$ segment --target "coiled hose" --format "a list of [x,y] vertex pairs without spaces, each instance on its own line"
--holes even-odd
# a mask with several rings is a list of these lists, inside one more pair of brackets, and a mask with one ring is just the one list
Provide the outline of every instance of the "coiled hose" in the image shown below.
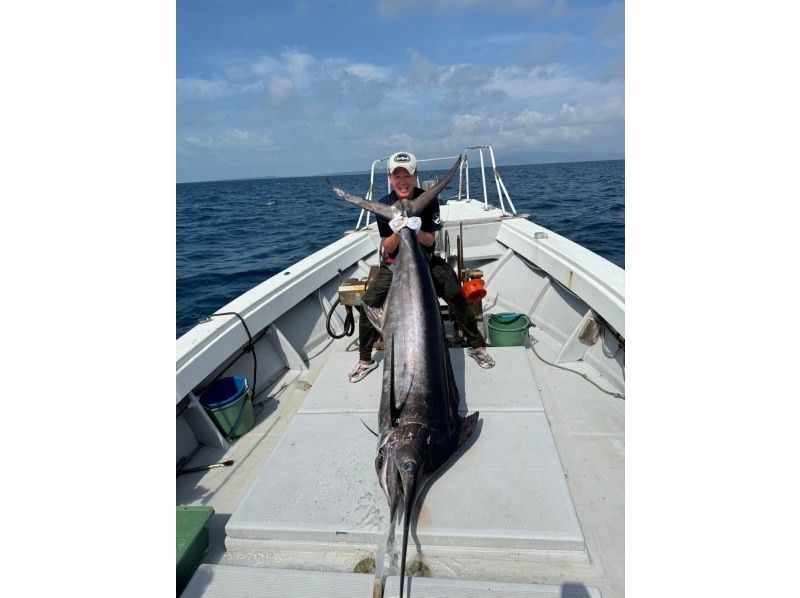
[[351,336],[354,334],[355,328],[353,312],[353,306],[349,305],[344,305],[347,312],[344,325],[344,330],[340,335],[335,335],[331,328],[331,318],[336,308],[340,304],[340,300],[337,296],[337,300],[333,303],[331,308],[327,315],[326,324],[326,329],[328,333],[332,338],[337,339],[343,338],[345,336]]

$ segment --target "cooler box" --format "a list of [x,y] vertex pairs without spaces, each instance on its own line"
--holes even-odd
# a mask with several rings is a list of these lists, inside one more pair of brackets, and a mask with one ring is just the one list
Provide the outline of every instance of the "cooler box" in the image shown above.
[[201,562],[203,556],[209,545],[209,531],[207,525],[214,513],[214,508],[205,506],[177,506],[176,517],[177,561],[176,581],[178,595],[182,591]]

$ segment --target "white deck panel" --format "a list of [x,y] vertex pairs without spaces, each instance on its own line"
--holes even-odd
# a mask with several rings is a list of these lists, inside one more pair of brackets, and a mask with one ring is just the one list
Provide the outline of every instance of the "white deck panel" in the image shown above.
[[[339,352],[331,355],[297,413],[366,413],[377,414],[381,392],[383,364],[381,351],[375,357],[380,359],[378,367],[357,383],[350,383],[347,379],[348,374],[359,360],[358,352]],[[377,418],[373,417],[368,420],[372,422]]]
[[423,489],[417,515],[417,534],[421,542],[437,545],[577,551],[584,549],[583,538],[546,417],[543,412],[481,412],[479,435],[474,444],[461,451],[456,461],[445,464],[443,473]]
[[362,597],[367,598],[371,597],[374,575],[369,574],[261,568],[203,564],[197,570],[182,594],[182,598],[253,598],[257,597],[282,598],[309,598],[313,597],[346,598]]
[[298,540],[322,542],[374,542],[379,525],[385,520],[386,501],[378,484],[374,466],[376,439],[360,422],[361,415],[337,413],[298,414],[293,419],[285,435],[266,462],[226,525],[227,545],[235,538]]
[[[483,408],[475,438],[439,470],[421,494],[412,531],[422,546],[446,546],[464,550],[479,549],[506,549],[584,552],[584,540],[544,412],[522,407],[514,410]],[[386,499],[378,484],[374,466],[376,440],[360,422],[376,426],[377,414],[326,411],[337,403],[337,381],[342,379],[337,358],[331,358],[309,394],[302,413],[298,413],[226,525],[227,547],[235,548],[237,539],[299,542],[298,549],[305,543],[376,544],[389,516]],[[470,358],[462,362],[470,408],[485,403],[530,404],[537,396],[526,355],[519,347],[495,351],[498,368],[509,367],[509,383],[489,397],[479,389],[491,379]],[[531,379],[522,384],[512,379],[516,365]],[[350,391],[364,384],[339,383]],[[315,404],[323,405],[318,413],[308,409]]]
[[[416,519],[416,534],[422,544],[445,546],[583,551],[583,538],[544,414],[542,412],[482,412],[479,434],[474,443],[446,464],[422,491]],[[363,426],[357,413],[298,414],[225,527],[228,543],[237,538],[374,544],[388,517],[388,507],[374,470],[375,439]],[[514,455],[514,467],[508,466],[509,455]]]
[[451,349],[450,353],[455,379],[461,395],[461,412],[478,410],[482,412],[495,411],[543,411],[543,406],[536,383],[531,370],[525,346],[515,347],[488,347],[488,352],[495,358],[496,366],[488,370],[481,368],[473,359],[468,356],[465,349]]
[[[598,588],[586,587],[578,583],[566,583],[562,585],[554,585],[458,580],[415,577],[406,577],[406,597],[411,598],[483,598],[603,598]],[[384,594],[384,598],[396,598],[399,594],[399,575],[387,578]]]
[[[461,413],[474,410],[487,411],[542,411],[543,407],[524,347],[495,347],[489,349],[497,364],[490,370],[484,370],[462,349],[451,349],[450,354],[455,378],[461,397]],[[383,362],[379,361],[379,367],[358,383],[347,382],[347,374],[359,359],[357,353],[336,353],[331,356],[300,409],[297,413],[377,413],[380,402]],[[375,355],[382,361],[382,352]]]
[[[373,575],[367,574],[244,567],[205,564],[200,566],[182,594],[182,598],[304,598],[315,596],[330,598],[369,598],[372,594]],[[406,579],[406,597],[411,598],[451,598],[455,596],[467,598],[603,598],[597,588],[588,588],[580,584],[550,585],[410,577]],[[391,576],[386,581],[384,598],[394,598],[399,595],[399,576]]]

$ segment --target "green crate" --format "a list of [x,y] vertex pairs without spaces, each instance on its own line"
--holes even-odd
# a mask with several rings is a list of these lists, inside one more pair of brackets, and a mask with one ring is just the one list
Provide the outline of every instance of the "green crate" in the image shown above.
[[201,562],[203,556],[209,545],[209,538],[208,523],[214,514],[214,508],[206,506],[177,506],[176,511],[177,565],[176,581],[178,594],[184,589]]

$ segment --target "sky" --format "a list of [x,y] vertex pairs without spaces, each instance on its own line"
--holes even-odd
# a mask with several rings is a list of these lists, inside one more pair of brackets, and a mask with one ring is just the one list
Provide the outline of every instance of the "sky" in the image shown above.
[[565,0],[509,0],[501,2],[470,0],[356,0],[277,2],[237,0],[178,0],[176,7],[176,157],[178,182],[273,176],[301,176],[368,170],[373,160],[404,149],[422,157],[453,156],[468,145],[493,144],[500,165],[624,158],[624,3]]

